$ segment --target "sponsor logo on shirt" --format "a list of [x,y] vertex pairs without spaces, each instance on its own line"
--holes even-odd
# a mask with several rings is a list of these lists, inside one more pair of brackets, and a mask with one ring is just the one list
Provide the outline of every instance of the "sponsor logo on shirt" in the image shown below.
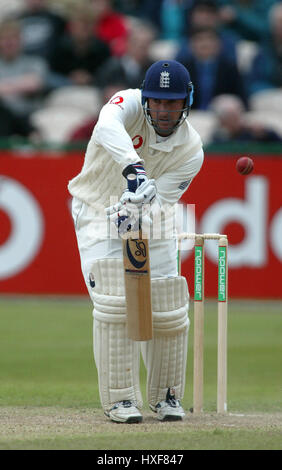
[[134,149],[136,149],[140,148],[143,144],[143,139],[141,135],[137,135],[132,138]]
[[109,104],[113,104],[117,105],[122,109],[124,109],[122,105],[121,107],[121,102],[122,104],[124,100],[122,96],[117,96],[113,97],[110,101]]

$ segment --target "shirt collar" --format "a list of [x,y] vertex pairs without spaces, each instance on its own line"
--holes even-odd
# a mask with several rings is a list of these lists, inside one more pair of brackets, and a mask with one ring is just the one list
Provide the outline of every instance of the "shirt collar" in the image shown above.
[[156,140],[156,133],[153,127],[149,124],[147,124],[149,128],[149,146],[150,148],[164,152],[172,152],[173,148],[181,145],[187,140],[189,133],[188,123],[186,119],[176,130],[169,138],[164,141],[157,143]]

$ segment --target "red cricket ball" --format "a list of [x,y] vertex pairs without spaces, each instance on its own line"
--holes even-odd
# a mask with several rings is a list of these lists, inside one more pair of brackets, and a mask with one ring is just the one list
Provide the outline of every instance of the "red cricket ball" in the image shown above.
[[243,175],[246,175],[252,172],[254,165],[253,160],[249,157],[245,156],[240,158],[239,158],[236,163],[236,168],[239,173]]

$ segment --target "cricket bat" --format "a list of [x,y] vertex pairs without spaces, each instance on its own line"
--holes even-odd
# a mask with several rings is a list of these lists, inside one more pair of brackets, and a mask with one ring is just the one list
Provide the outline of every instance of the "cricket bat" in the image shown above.
[[[142,237],[142,226],[140,226],[138,231],[133,233],[132,237],[129,231],[123,239],[123,252],[124,272],[127,321],[127,326],[128,338],[137,341],[144,341],[152,339],[153,335],[152,320],[151,285],[150,263],[149,252],[149,240]],[[137,179],[136,175],[127,175],[128,189],[134,193],[137,188]]]

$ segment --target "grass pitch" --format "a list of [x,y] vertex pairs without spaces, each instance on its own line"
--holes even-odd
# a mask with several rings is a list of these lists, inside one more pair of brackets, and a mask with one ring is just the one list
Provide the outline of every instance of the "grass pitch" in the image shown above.
[[[92,349],[92,307],[89,299],[69,298],[10,298],[1,297],[0,305],[0,449],[168,449],[282,449],[282,370],[281,366],[282,350],[282,302],[230,301],[228,323],[228,413],[219,417],[216,413],[217,304],[213,301],[206,301],[205,332],[205,386],[204,395],[205,409],[203,415],[195,416],[188,411],[185,420],[180,423],[158,423],[146,404],[145,387],[146,373],[142,363],[140,373],[144,404],[144,423],[136,425],[119,425],[108,421],[104,416],[100,406],[96,371]],[[191,306],[189,344],[186,389],[183,405],[187,411],[192,407],[193,311]]]

